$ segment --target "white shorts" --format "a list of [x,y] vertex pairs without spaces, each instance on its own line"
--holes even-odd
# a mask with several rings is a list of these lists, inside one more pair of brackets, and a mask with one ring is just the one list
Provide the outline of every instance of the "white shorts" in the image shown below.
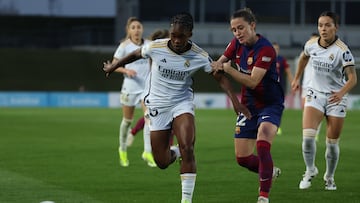
[[307,88],[303,87],[301,91],[301,99],[305,98],[307,95]]
[[143,98],[142,97],[143,93],[133,94],[132,94],[121,92],[120,97],[120,102],[122,105],[129,106],[135,106],[141,102]]
[[310,106],[317,109],[322,112],[327,116],[342,117],[342,118],[346,117],[347,100],[347,96],[344,96],[339,104],[331,103],[331,105],[328,101],[331,94],[330,93],[326,93],[320,92],[310,88],[308,88],[306,92],[307,92],[305,102],[305,107]]
[[170,107],[148,107],[148,115],[146,115],[150,120],[150,126],[149,124],[150,131],[166,130],[171,129],[172,125],[173,119],[180,115],[185,113],[189,113],[193,115],[195,115],[195,106],[193,102],[194,101],[184,101],[182,102]]

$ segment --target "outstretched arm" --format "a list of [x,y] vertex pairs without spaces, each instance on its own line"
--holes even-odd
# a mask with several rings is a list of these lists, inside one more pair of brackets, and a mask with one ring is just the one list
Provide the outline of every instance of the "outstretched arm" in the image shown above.
[[106,77],[110,77],[108,76],[118,68],[120,67],[124,67],[127,64],[142,58],[141,51],[140,47],[139,49],[136,50],[127,55],[120,59],[115,61],[114,60],[112,64],[110,61],[104,62],[103,70],[106,74]]
[[297,69],[295,75],[291,84],[292,90],[293,91],[297,91],[300,87],[300,79],[309,60],[309,56],[306,56],[303,51],[300,55],[298,64]]
[[233,90],[233,88],[229,80],[224,74],[223,72],[219,72],[219,71],[215,73],[212,73],[212,75],[217,82],[219,83],[220,87],[224,90],[231,100],[233,105],[234,110],[237,115],[241,113],[242,113],[249,119],[251,119],[251,114],[247,107],[240,103],[238,99],[238,98]]

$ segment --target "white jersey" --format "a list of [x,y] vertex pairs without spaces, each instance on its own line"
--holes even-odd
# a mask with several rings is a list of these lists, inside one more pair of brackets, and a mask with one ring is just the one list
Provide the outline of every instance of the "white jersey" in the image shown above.
[[307,63],[307,64],[304,70],[302,82],[302,88],[305,89],[309,86],[310,80],[312,73],[312,68],[310,63]]
[[194,43],[192,43],[191,49],[186,52],[181,54],[177,54],[170,50],[167,45],[170,39],[161,39],[152,42],[142,47],[142,56],[146,58],[150,57],[152,60],[149,88],[145,94],[145,105],[152,107],[169,107],[182,101],[193,100],[193,91],[191,87],[193,83],[192,76],[198,70],[202,69],[206,72],[211,72],[211,59],[208,54]]
[[[130,69],[136,71],[136,76],[132,78],[127,77],[124,73],[124,78],[121,90],[122,93],[127,93],[136,94],[141,93],[144,91],[146,79],[150,72],[150,64],[149,59],[140,59],[125,65],[125,68]],[[121,43],[120,44],[114,54],[114,58],[120,59],[130,53],[136,50],[141,47],[141,46],[134,44],[129,38]],[[144,45],[149,43],[150,41],[148,40],[144,40]]]
[[306,56],[310,56],[309,62],[311,70],[312,73],[310,77],[309,85],[308,87],[312,88],[320,92],[326,93],[337,92],[344,86],[346,82],[345,77],[344,68],[348,66],[354,66],[355,62],[351,52],[345,43],[338,39],[331,45],[325,48],[319,45],[317,37],[308,41],[305,45],[304,49],[304,53]]

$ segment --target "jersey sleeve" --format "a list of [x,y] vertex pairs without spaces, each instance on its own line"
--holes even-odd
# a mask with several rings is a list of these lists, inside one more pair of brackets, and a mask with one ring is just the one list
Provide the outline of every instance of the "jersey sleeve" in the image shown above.
[[153,43],[151,42],[148,43],[142,46],[141,50],[141,54],[143,58],[150,58],[151,51],[151,47]]
[[231,59],[235,58],[236,54],[236,46],[237,40],[235,37],[227,46],[223,54],[226,57],[231,60]]
[[123,57],[124,55],[125,57],[125,48],[123,43],[121,43],[116,50],[113,57],[117,59],[119,59]]
[[213,61],[211,57],[209,56],[207,57],[208,63],[204,66],[204,70],[207,74],[208,73],[212,72],[212,69],[211,64]]
[[350,50],[348,49],[342,53],[342,67],[353,66],[355,65],[355,60]]
[[264,46],[259,52],[259,54],[255,62],[254,66],[268,70],[271,66],[271,65],[276,58],[276,54],[273,48],[269,46]]

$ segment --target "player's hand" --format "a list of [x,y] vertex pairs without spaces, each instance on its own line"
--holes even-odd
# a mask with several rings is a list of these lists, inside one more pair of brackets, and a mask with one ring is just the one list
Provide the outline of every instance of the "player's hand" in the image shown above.
[[334,103],[339,104],[341,102],[343,95],[339,92],[332,92],[329,98],[328,99],[329,103]]
[[103,71],[107,74],[104,76],[109,77],[109,75],[114,71],[110,70],[112,69],[112,64],[109,60],[103,63],[103,69],[102,67]]
[[236,106],[234,106],[234,109],[238,116],[239,115],[242,113],[243,113],[246,118],[250,120],[252,117],[251,113],[248,108],[244,105],[240,103]]
[[124,73],[127,77],[131,78],[135,77],[137,73],[136,72],[135,70],[130,69],[126,69],[125,73]]
[[295,91],[299,90],[300,86],[299,84],[299,80],[295,79],[291,82],[291,87],[293,92],[297,92]]
[[212,67],[213,74],[215,74],[219,71],[223,71],[223,64],[221,62],[215,61],[211,63],[211,67]]

